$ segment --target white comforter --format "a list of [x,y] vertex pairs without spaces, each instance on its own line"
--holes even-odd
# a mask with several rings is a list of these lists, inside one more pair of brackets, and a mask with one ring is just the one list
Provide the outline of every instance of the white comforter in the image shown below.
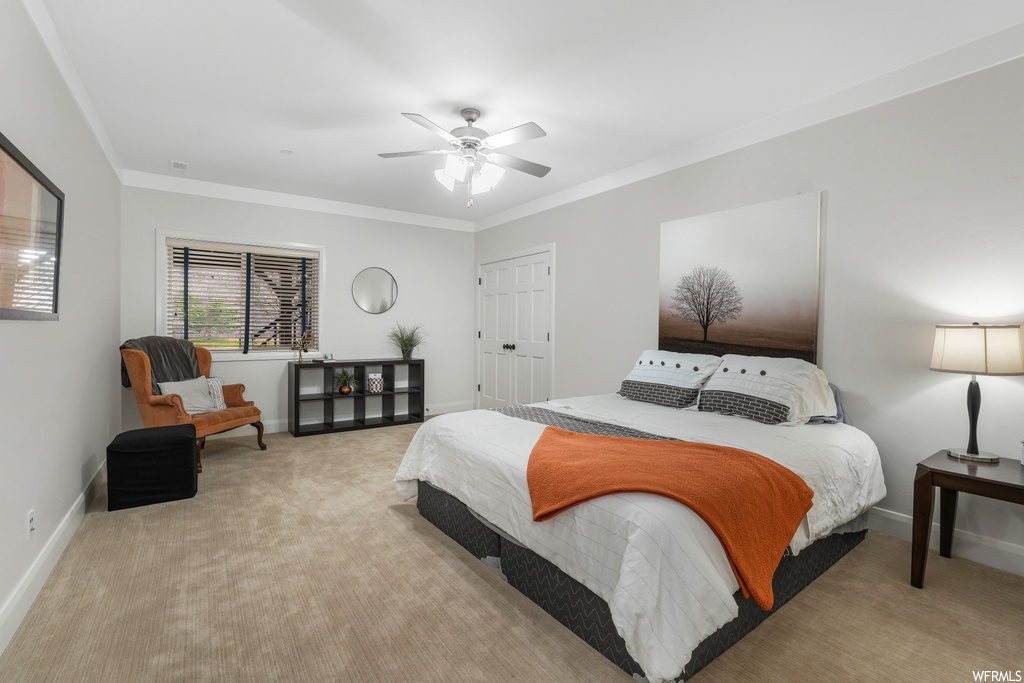
[[[652,683],[677,678],[697,644],[739,614],[733,595],[739,588],[722,547],[706,523],[684,505],[665,497],[642,493],[617,494],[592,500],[570,509],[545,522],[534,523],[526,476],[528,458],[545,425],[510,418],[492,411],[476,410],[439,416],[425,423],[415,436],[393,481],[405,500],[417,495],[416,480],[425,480],[457,498],[486,519],[591,589],[610,605],[613,620],[630,653]],[[794,553],[869,509],[886,495],[877,448],[865,433],[846,425],[767,426],[743,418],[667,408],[609,394],[540,403],[539,407],[684,440],[712,443],[753,451],[775,460],[801,476],[814,492],[813,506],[789,546]]]

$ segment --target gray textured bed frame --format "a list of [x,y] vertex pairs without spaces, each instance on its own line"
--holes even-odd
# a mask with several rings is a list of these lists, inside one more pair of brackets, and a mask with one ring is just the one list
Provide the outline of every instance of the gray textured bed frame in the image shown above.
[[[561,571],[553,564],[481,521],[461,501],[424,481],[418,481],[417,508],[420,514],[478,558],[500,558],[500,570],[507,581],[627,673],[643,676],[641,668],[627,653],[624,641],[615,629],[607,603],[587,588]],[[771,611],[762,611],[752,598],[745,598],[738,592],[739,615],[699,644],[678,680],[687,680],[758,625],[862,541],[866,534],[866,530],[850,533],[836,533],[817,541],[795,556],[786,552],[773,578],[774,605]]]

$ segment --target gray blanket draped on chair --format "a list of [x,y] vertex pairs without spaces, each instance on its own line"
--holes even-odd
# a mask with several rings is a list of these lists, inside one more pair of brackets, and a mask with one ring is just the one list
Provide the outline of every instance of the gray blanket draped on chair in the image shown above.
[[[123,349],[132,349],[144,352],[149,357],[151,368],[152,394],[160,394],[159,382],[179,381],[197,378],[200,374],[197,357],[193,343],[187,340],[158,336],[148,336],[140,338],[127,340],[118,348]],[[124,387],[132,387],[123,359],[121,365],[121,380]]]

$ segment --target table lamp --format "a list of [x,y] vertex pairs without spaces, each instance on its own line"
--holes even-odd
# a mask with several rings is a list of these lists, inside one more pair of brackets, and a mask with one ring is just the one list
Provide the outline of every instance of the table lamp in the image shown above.
[[999,456],[979,451],[977,441],[977,424],[981,400],[980,389],[976,375],[1024,375],[1024,352],[1021,344],[1020,325],[982,325],[974,323],[970,325],[937,324],[930,369],[938,371],[971,374],[972,379],[968,386],[967,403],[970,427],[968,448],[948,449],[948,454],[959,459],[980,462],[999,462]]

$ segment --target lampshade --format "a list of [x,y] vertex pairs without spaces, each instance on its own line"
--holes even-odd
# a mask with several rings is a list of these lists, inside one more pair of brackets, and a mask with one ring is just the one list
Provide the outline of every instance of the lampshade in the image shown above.
[[443,169],[444,174],[452,179],[456,182],[460,183],[465,181],[466,175],[471,166],[471,162],[464,158],[455,154],[448,154]]
[[452,178],[444,173],[444,169],[437,169],[434,173],[436,180],[450,192],[454,191],[455,182]]
[[505,172],[505,169],[494,164],[485,162],[478,172],[472,179],[472,187],[471,192],[473,195],[491,190],[503,176]]
[[1024,353],[1021,342],[1020,325],[975,325],[936,325],[932,358],[930,368],[937,371],[982,375],[1024,375]]

